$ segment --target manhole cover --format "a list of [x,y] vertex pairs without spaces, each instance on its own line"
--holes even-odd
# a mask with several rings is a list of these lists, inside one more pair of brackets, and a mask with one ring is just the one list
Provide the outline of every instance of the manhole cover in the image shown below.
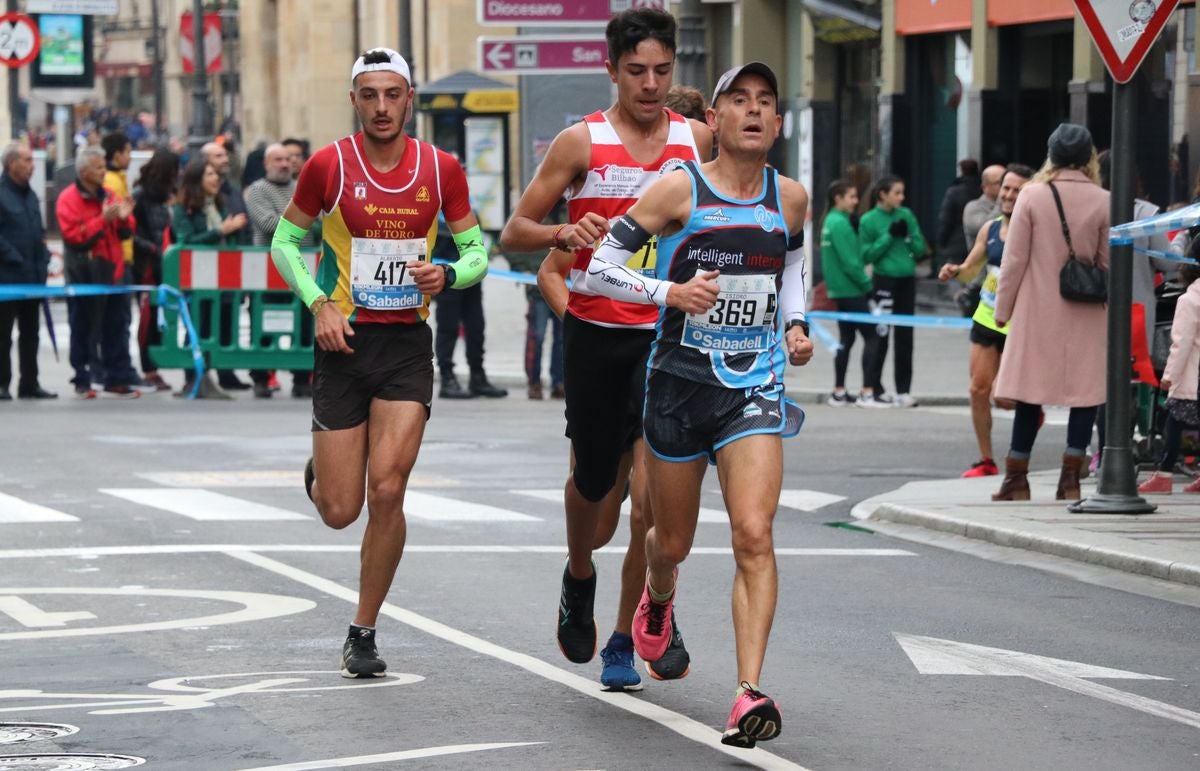
[[100,753],[66,753],[59,754],[0,755],[0,769],[8,769],[24,771],[90,771],[126,768],[143,765],[146,759],[130,756]]
[[1,722],[0,727],[0,745],[54,739],[74,734],[79,731],[79,727],[63,724],[41,723],[13,723]]

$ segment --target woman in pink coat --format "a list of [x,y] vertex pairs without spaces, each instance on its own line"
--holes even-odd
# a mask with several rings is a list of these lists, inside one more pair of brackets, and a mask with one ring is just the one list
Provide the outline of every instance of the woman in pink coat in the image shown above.
[[1090,132],[1082,125],[1063,123],[1049,136],[1047,161],[1018,197],[1009,225],[997,292],[995,319],[1000,324],[1013,320],[995,386],[995,396],[1017,402],[1004,480],[993,500],[1029,500],[1028,463],[1039,428],[1042,404],[1070,406],[1066,446],[1056,497],[1060,499],[1079,499],[1079,474],[1090,439],[1097,408],[1106,398],[1106,305],[1068,301],[1059,294],[1059,274],[1070,255],[1050,185],[1060,194],[1076,258],[1108,268],[1109,194],[1098,183],[1098,166]]

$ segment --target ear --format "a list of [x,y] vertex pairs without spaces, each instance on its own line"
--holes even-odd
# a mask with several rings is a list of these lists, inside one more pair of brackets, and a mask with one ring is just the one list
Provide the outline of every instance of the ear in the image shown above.
[[606,58],[605,64],[606,70],[612,83],[616,84],[618,71],[616,65]]
[[711,106],[705,109],[705,121],[711,131],[715,134],[717,131],[717,122],[716,115],[717,115],[715,107]]
[[415,89],[411,91],[411,96],[406,108],[405,118],[402,124],[407,125],[412,120],[415,100]]

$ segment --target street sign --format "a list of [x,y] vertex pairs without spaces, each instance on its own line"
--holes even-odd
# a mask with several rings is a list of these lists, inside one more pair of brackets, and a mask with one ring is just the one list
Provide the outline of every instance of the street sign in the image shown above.
[[1119,83],[1126,83],[1132,78],[1165,24],[1178,5],[1179,0],[1134,0],[1130,3],[1107,0],[1074,0],[1077,9],[1114,80]]
[[509,74],[532,75],[601,73],[606,71],[607,43],[603,37],[548,36],[481,37],[477,38],[478,65],[481,72],[491,74]]
[[[210,74],[220,72],[222,68],[222,35],[220,14],[216,12],[206,12],[203,19],[205,59],[206,63],[205,71]],[[184,74],[194,73],[193,37],[194,31],[192,12],[186,12],[181,15],[180,32],[180,52]]]
[[544,0],[477,0],[477,19],[481,25],[504,26],[571,26],[588,25],[603,26],[617,13],[633,8],[655,8],[666,11],[666,0],[558,0],[551,2]]
[[8,13],[0,17],[0,62],[11,68],[18,68],[32,61],[40,49],[40,36],[37,26],[29,16],[15,13]]
[[26,13],[70,14],[81,15],[117,15],[119,11],[119,0],[26,0]]

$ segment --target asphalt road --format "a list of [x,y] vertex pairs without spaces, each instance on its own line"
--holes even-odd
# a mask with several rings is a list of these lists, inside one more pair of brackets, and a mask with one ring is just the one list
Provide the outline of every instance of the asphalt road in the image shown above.
[[[0,756],[60,753],[124,754],[161,769],[442,768],[599,769],[761,767],[768,768],[1177,769],[1200,768],[1200,609],[1107,587],[1101,570],[1088,581],[830,525],[847,522],[852,505],[914,479],[948,478],[961,471],[969,441],[965,408],[872,411],[811,406],[805,431],[786,445],[785,497],[775,525],[782,593],[761,687],[782,705],[784,733],[751,753],[718,745],[736,684],[728,600],[733,566],[715,473],[706,482],[696,551],[681,569],[678,615],[694,664],[683,682],[648,682],[639,695],[601,693],[598,660],[578,667],[561,658],[552,633],[564,547],[560,492],[567,461],[560,403],[519,400],[436,403],[408,504],[409,546],[378,630],[391,678],[366,683],[345,681],[335,673],[357,585],[357,552],[363,521],[342,532],[323,527],[304,494],[300,471],[309,451],[307,407],[293,400],[193,403],[156,394],[138,400],[0,404],[5,437],[0,473],[0,723],[57,723],[78,730],[60,738],[0,744]],[[623,529],[599,558],[598,624],[604,635],[614,619],[617,575],[627,535]],[[40,761],[0,759],[0,768],[49,768]],[[1057,451],[1055,434],[1037,448],[1048,466]],[[111,756],[92,764],[70,768],[120,768]],[[0,726],[0,742],[25,735]]]

